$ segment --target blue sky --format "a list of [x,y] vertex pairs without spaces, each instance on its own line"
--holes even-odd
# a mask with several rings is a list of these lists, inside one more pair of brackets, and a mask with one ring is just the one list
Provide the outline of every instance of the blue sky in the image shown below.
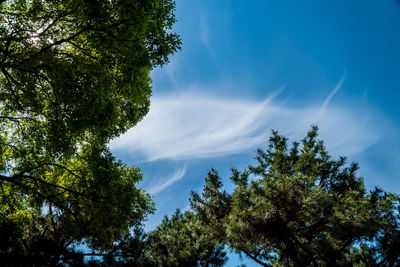
[[[110,143],[113,153],[125,162],[142,168],[144,179],[141,186],[154,196],[157,210],[146,223],[146,229],[153,229],[165,214],[172,214],[176,208],[188,209],[191,189],[200,192],[207,172],[212,167],[217,169],[225,182],[227,190],[231,189],[228,179],[231,165],[241,169],[254,162],[254,152],[257,147],[265,147],[272,128],[293,140],[303,138],[312,123],[320,127],[320,136],[334,157],[341,155],[347,156],[349,162],[356,161],[360,166],[360,174],[369,188],[377,185],[388,191],[400,193],[400,110],[398,103],[400,96],[400,2],[395,0],[377,1],[373,0],[355,1],[342,0],[328,1],[289,1],[178,0],[176,11],[177,21],[174,30],[182,36],[183,50],[171,58],[170,64],[152,71],[153,91],[151,110],[146,117],[126,134]],[[236,259],[228,265],[241,263]]]

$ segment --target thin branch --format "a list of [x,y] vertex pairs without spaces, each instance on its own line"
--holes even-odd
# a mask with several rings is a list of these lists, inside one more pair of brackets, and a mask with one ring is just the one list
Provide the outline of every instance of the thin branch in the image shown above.
[[[22,109],[22,107],[19,101],[19,96],[15,90],[13,88],[12,84],[14,83],[15,85],[19,84],[17,83],[12,82],[13,77],[10,75],[12,77],[9,77],[9,74],[7,70],[2,66],[1,65],[2,72],[4,75],[7,81],[7,86],[8,84],[9,89],[16,99],[16,104],[21,111]],[[15,79],[14,81],[16,82]]]
[[263,262],[258,259],[256,259],[258,258],[254,256],[250,254],[250,253],[243,249],[239,249],[239,251],[243,252],[247,256],[259,264],[266,267],[272,266],[270,264],[266,263]]
[[86,27],[66,38],[64,38],[54,42],[43,48],[34,55],[37,56],[47,50],[55,46],[74,39],[83,33],[89,30],[90,28],[91,27]]
[[71,41],[67,42],[69,43],[81,51],[84,55],[89,57],[95,60],[99,60],[97,59],[99,58],[92,55],[89,54],[85,49]]
[[[58,188],[76,195],[82,196],[86,196],[80,192],[64,187],[59,185],[50,183],[41,179],[31,176],[25,176],[27,175],[19,177],[17,178],[26,178],[32,180],[34,180],[46,185],[53,187]],[[1,175],[0,177],[1,179]]]
[[8,146],[15,150],[19,151],[17,152],[22,152],[22,150],[16,146],[8,143],[0,142],[1,145]]
[[32,118],[26,117],[18,117],[4,116],[0,115],[0,119],[7,119],[13,121],[18,121],[23,120],[30,119]]
[[3,58],[2,59],[1,64],[3,64],[6,60],[8,56],[10,53],[9,48],[11,44],[12,36],[10,36],[10,38],[7,38],[6,45],[5,44],[5,49],[2,49]]
[[21,71],[21,72],[25,72],[34,74],[36,73],[35,71],[22,68],[19,66],[15,64],[12,64],[8,62],[7,62],[3,64],[2,63],[2,67],[7,68],[9,68]]
[[51,197],[41,193],[34,189],[25,185],[24,184],[17,181],[16,180],[6,176],[0,175],[0,179],[6,181],[7,181],[24,189],[28,191],[30,191],[34,194],[38,195],[40,197],[49,201],[49,202],[53,203],[61,209],[73,215],[73,216],[77,216],[76,215],[73,211],[70,210],[62,204],[54,199],[51,198]]
[[[82,193],[65,187],[51,183],[48,182],[38,178],[31,176],[23,175],[25,176],[14,176],[10,177],[8,176],[0,175],[0,180],[6,181],[14,183],[13,180],[14,182],[16,178],[24,178],[40,182],[42,184],[53,187],[58,188],[76,195],[82,196],[86,196],[86,195]],[[61,194],[56,194],[58,195],[53,195],[56,196]],[[22,184],[20,183],[18,182],[18,184]]]
[[19,84],[7,70],[3,65],[1,68],[2,72],[6,78],[8,77],[11,82],[16,85],[20,85]]
[[71,170],[66,167],[56,163],[42,163],[38,165],[24,170],[20,172],[19,173],[14,175],[13,177],[17,177],[22,176],[25,174],[23,173],[27,173],[45,166],[54,166],[63,169],[72,175],[80,179],[82,179],[82,177],[78,175]]

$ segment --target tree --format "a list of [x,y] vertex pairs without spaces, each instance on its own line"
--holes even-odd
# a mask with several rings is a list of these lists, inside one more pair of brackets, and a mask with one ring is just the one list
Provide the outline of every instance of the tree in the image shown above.
[[167,267],[178,266],[222,266],[226,260],[225,254],[223,246],[215,243],[212,239],[208,239],[207,233],[202,232],[198,227],[198,223],[193,213],[189,212],[182,213],[178,210],[169,218],[166,216],[158,227],[146,235],[141,229],[136,229],[133,233],[122,238],[117,245],[104,256],[103,260],[93,261],[90,263],[95,266],[163,266]]
[[48,153],[68,155],[74,152],[78,142],[87,141],[88,136],[105,141],[122,133],[137,123],[148,111],[151,90],[149,85],[150,79],[149,72],[153,67],[167,62],[167,56],[179,49],[180,41],[176,34],[168,32],[175,20],[173,14],[174,5],[171,0],[112,1],[100,0],[86,1],[80,0],[58,1],[29,0],[24,1],[7,1],[1,5],[0,13],[1,89],[1,120],[8,128],[12,127],[16,137],[26,133],[25,139],[17,141],[34,142],[29,146],[33,149],[45,149]]
[[0,248],[0,255],[18,251],[14,236],[27,240],[32,233],[28,223],[33,220],[44,224],[37,228],[44,237],[49,230],[47,223],[56,224],[67,243],[85,241],[88,246],[100,249],[110,247],[113,240],[127,233],[130,227],[138,225],[153,208],[149,195],[135,187],[142,177],[138,168],[130,167],[116,160],[108,150],[107,143],[133,126],[148,112],[151,92],[150,83],[150,71],[155,67],[167,63],[169,56],[180,48],[180,38],[170,30],[174,22],[174,2],[170,0],[64,0],[60,1],[44,0],[1,0],[0,11],[0,217],[1,231],[13,228],[13,236],[2,232],[8,245]]
[[[290,149],[286,138],[273,131],[267,151],[259,149],[256,157],[258,166],[250,166],[242,172],[232,168],[231,180],[236,187],[232,193],[223,192],[221,179],[215,170],[210,171],[201,195],[193,193],[191,201],[192,207],[200,220],[204,231],[212,234],[213,238],[221,244],[225,244],[232,250],[245,255],[263,266],[394,266],[400,263],[400,254],[398,250],[400,228],[399,197],[376,188],[367,194],[362,178],[355,174],[358,168],[355,163],[345,167],[345,158],[341,157],[337,160],[332,160],[321,141],[316,140],[317,128],[313,127],[300,144],[295,141]],[[254,178],[249,181],[250,174]]]
[[[0,253],[0,262],[5,265],[10,266],[63,266],[67,265],[72,266],[84,266],[84,257],[72,244],[63,238],[62,229],[58,225],[51,221],[43,221],[51,218],[36,217],[24,226],[25,229],[29,229],[29,236],[24,238],[24,236],[16,234],[15,227],[21,227],[21,225],[8,225],[3,222],[0,225],[1,229],[0,246],[0,251],[8,251],[8,253]],[[45,225],[46,231],[42,230]],[[5,240],[11,238],[13,240]]]
[[226,260],[225,253],[222,245],[218,245],[212,240],[208,239],[208,235],[199,228],[197,220],[192,212],[185,212],[183,215],[178,209],[170,218],[166,217],[156,229],[149,234],[148,241],[148,247],[145,254],[150,260],[154,266],[222,266]]

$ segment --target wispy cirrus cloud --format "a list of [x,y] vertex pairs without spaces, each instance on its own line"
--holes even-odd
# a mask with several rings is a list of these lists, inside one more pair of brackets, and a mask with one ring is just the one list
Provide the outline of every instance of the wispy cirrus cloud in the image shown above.
[[330,101],[343,83],[344,77],[324,102],[313,105],[298,107],[280,104],[273,96],[263,100],[231,99],[198,93],[194,91],[167,96],[159,96],[153,98],[150,112],[138,125],[119,138],[110,143],[111,149],[122,153],[137,155],[137,159],[145,161],[152,161],[163,159],[178,160],[221,156],[253,150],[257,147],[263,145],[270,134],[271,129],[275,129],[292,139],[302,138],[312,124],[317,124],[320,129],[320,135],[327,145],[331,152],[349,155],[357,154],[371,146],[379,140],[380,135],[375,124],[374,115],[353,107],[330,105]]
[[210,29],[209,27],[207,14],[205,10],[204,9],[201,13],[199,24],[199,33],[200,39],[202,43],[213,58],[215,58],[215,52],[211,45],[210,44]]
[[[335,87],[328,96],[323,103],[320,109],[318,114],[321,115],[325,112],[329,104],[332,99],[340,89],[341,89],[346,78],[346,76],[342,76],[341,78]],[[318,116],[315,118],[318,119]]]
[[199,24],[200,32],[200,37],[203,44],[208,48],[209,48],[209,29],[207,21],[207,18],[204,11],[203,11],[201,16],[200,19],[200,26]]
[[186,170],[186,166],[183,167],[178,169],[169,177],[164,181],[164,180],[160,183],[149,188],[148,191],[151,195],[154,195],[162,191],[168,187],[172,185],[180,180],[184,177]]

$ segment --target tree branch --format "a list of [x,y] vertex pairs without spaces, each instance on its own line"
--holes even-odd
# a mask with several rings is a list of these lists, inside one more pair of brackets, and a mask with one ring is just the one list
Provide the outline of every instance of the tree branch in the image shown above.
[[16,177],[23,176],[24,174],[40,168],[46,166],[54,166],[63,169],[72,175],[80,179],[82,179],[82,177],[78,175],[71,170],[64,166],[56,163],[42,163],[30,168],[28,168],[22,171],[17,174],[16,174],[11,177]]
[[13,84],[17,85],[19,84],[12,76],[3,65],[1,68],[2,72],[5,76],[5,77],[10,79]]
[[11,177],[0,175],[0,178],[1,180],[9,182],[35,194],[42,198],[47,200],[52,203],[53,203],[61,209],[73,215],[74,216],[76,216],[76,214],[72,211],[56,200],[52,198],[51,197],[41,193],[34,189],[25,185],[24,184],[17,181]]
[[13,121],[18,121],[28,119],[32,119],[28,117],[18,117],[4,116],[0,115],[0,119],[7,119]]
[[250,253],[243,249],[239,249],[239,251],[243,252],[247,256],[259,264],[263,266],[268,267],[272,266],[272,265],[265,263],[258,259],[257,258],[257,257],[250,254]]
[[88,26],[86,27],[66,38],[61,39],[52,43],[45,47],[40,50],[34,55],[35,57],[39,55],[45,51],[55,46],[63,43],[66,42],[70,41],[74,39],[83,33],[89,30],[91,28]]

